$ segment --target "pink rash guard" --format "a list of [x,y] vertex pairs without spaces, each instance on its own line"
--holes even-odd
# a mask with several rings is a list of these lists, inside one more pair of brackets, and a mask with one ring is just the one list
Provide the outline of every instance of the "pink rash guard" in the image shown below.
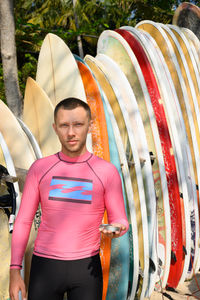
[[125,211],[122,190],[121,180],[118,172],[114,165],[88,152],[78,157],[72,158],[65,155],[61,152],[35,161],[31,167],[28,173],[25,184],[19,212],[16,219],[12,236],[11,257],[11,268],[20,269],[28,240],[31,227],[37,209],[40,201],[42,212],[41,222],[35,242],[34,251],[35,255],[56,259],[67,260],[72,260],[86,258],[95,255],[99,252],[100,244],[100,238],[99,225],[101,224],[105,209],[107,210],[108,218],[109,223],[119,223],[126,226],[126,230],[123,234],[128,230],[128,223]]

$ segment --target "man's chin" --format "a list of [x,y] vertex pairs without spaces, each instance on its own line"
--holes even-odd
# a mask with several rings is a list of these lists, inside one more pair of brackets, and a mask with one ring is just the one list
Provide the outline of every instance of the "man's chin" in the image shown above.
[[70,154],[71,152],[71,154],[75,154],[79,155],[80,152],[81,154],[82,149],[81,148],[76,146],[77,147],[73,146],[75,147],[68,147],[64,149]]

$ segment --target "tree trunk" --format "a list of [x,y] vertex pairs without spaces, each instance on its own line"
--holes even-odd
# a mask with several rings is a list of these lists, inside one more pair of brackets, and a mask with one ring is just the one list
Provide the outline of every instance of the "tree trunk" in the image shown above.
[[[77,41],[79,53],[79,55],[82,59],[84,58],[84,54],[83,49],[81,36],[79,34],[77,37]],[[73,0],[73,5],[74,13],[75,23],[76,29],[79,29],[79,26],[78,17],[76,13],[76,1],[78,0]]]
[[18,77],[17,60],[15,40],[15,28],[14,17],[13,0],[0,0],[0,30],[1,38],[0,36],[1,46],[1,52],[3,68],[3,74],[5,89],[6,98],[8,106],[11,110],[17,117],[21,117],[22,107],[22,97],[19,86]]

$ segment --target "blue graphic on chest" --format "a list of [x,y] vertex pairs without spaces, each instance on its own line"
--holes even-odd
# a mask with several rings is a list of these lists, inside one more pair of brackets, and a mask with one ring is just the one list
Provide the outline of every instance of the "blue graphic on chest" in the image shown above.
[[54,176],[53,175],[50,185],[49,200],[59,201],[70,202],[87,204],[91,204],[92,202],[92,192],[93,184],[92,180],[77,178],[55,176]]

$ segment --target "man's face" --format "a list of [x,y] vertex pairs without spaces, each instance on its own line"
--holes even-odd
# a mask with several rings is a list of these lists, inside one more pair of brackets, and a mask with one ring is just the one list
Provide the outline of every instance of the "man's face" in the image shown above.
[[86,111],[83,107],[80,106],[72,110],[69,110],[61,108],[58,110],[55,122],[53,125],[55,131],[61,143],[62,147],[62,152],[68,156],[73,157],[86,153],[86,142],[87,134],[91,129],[92,121],[89,120],[88,115]]

